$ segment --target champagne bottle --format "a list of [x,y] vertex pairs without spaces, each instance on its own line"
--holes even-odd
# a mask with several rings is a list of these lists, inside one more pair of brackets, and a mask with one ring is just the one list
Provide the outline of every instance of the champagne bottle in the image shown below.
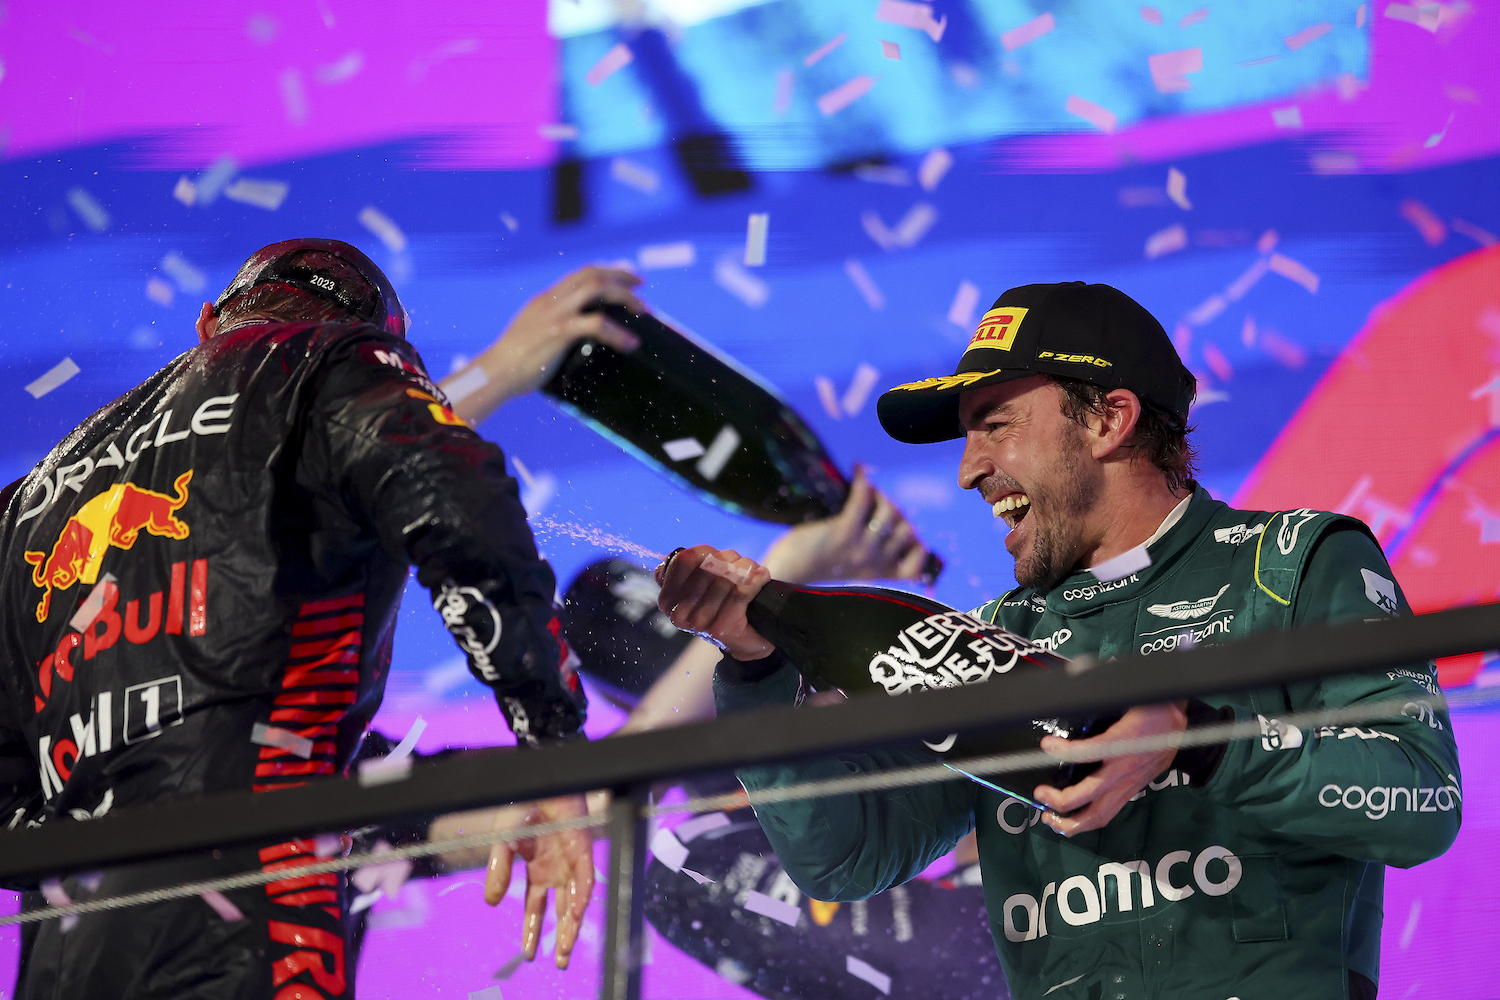
[[[838,689],[849,695],[876,690],[892,695],[988,682],[1016,670],[1063,670],[1069,661],[1012,632],[924,597],[900,591],[869,587],[826,588],[801,586],[771,580],[747,607],[747,620],[756,631],[786,653],[808,684],[819,690]],[[1070,718],[1037,719],[982,733],[940,735],[923,743],[940,759],[950,760],[1036,749],[1044,735],[1079,738],[1097,735],[1120,717],[1117,713]],[[1099,765],[1083,762],[1000,774],[988,779],[963,772],[974,781],[1040,808],[1032,794],[1038,783],[1062,788],[1084,777]]]
[[[734,512],[774,523],[793,524],[829,517],[841,510],[850,488],[818,437],[776,391],[727,356],[650,313],[635,314],[619,304],[604,303],[595,307],[638,336],[641,347],[627,356],[589,338],[573,348],[542,390],[568,411],[626,450],[682,485]],[[928,583],[942,570],[941,560],[930,553],[924,571]]]

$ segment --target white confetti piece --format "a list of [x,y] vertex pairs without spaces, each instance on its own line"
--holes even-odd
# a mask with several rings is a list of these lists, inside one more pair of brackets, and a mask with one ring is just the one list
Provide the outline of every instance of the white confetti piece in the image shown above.
[[763,266],[766,260],[766,248],[768,235],[769,213],[752,213],[748,216],[746,242],[743,259],[744,266]]
[[1296,51],[1334,30],[1332,24],[1326,21],[1315,24],[1284,38],[1284,42],[1289,50]]
[[289,730],[257,722],[252,726],[251,742],[258,745],[283,749],[303,759],[310,759],[313,752],[313,741]]
[[394,221],[374,206],[365,206],[357,216],[357,220],[379,239],[391,252],[398,253],[407,247],[407,239],[404,233]]
[[512,233],[517,231],[519,227],[518,221],[509,212],[501,212],[499,216],[500,220],[506,227]]
[[885,305],[885,300],[882,292],[860,262],[852,257],[845,260],[845,272],[862,296],[871,310],[878,311],[883,309]]
[[700,885],[707,884],[712,884],[716,881],[690,869],[682,868],[681,873],[690,877]]
[[669,829],[659,829],[651,839],[650,846],[651,851],[660,862],[670,870],[676,872],[681,870],[689,854],[688,850]]
[[884,58],[897,61],[901,60],[901,54],[899,44],[881,39],[881,43],[882,54]]
[[842,110],[870,91],[876,81],[868,75],[859,75],[820,96],[816,103],[823,116],[830,116]]
[[452,404],[457,404],[488,384],[489,380],[482,367],[476,364],[461,373],[445,381],[442,387]]
[[842,419],[843,415],[836,388],[832,380],[825,376],[819,375],[814,377],[814,385],[824,410],[832,419],[838,420]]
[[399,761],[408,757],[414,749],[416,744],[427,727],[427,722],[419,715],[414,721],[403,738],[383,760],[387,762]]
[[680,461],[700,456],[705,453],[705,449],[697,439],[689,437],[666,442],[661,446],[672,461]]
[[404,780],[410,775],[412,768],[412,761],[409,756],[395,761],[388,761],[384,759],[364,760],[359,766],[358,779],[361,787],[370,787]]
[[734,427],[726,424],[722,427],[709,447],[697,463],[696,470],[703,478],[710,482],[716,481],[723,469],[740,445],[741,437]]
[[223,191],[225,197],[238,202],[271,211],[279,209],[289,191],[289,184],[280,181],[239,178]]
[[166,254],[161,263],[161,267],[177,284],[183,292],[194,293],[202,291],[207,282],[206,275],[174,250]]
[[1187,315],[1186,319],[1188,323],[1194,326],[1202,326],[1210,322],[1224,311],[1227,307],[1228,303],[1222,295],[1214,294],[1204,301]]
[[872,210],[865,210],[861,216],[861,224],[866,233],[883,249],[889,250],[894,249],[897,245],[894,234],[885,224],[878,214]]
[[280,74],[279,83],[285,114],[288,122],[296,126],[304,124],[308,117],[308,105],[301,73],[298,69],[288,68]]
[[608,51],[585,73],[585,79],[591,86],[597,86],[624,67],[634,61],[634,55],[630,48],[621,41]]
[[545,123],[538,126],[538,133],[541,138],[554,141],[565,141],[577,139],[579,135],[579,130],[576,125],[564,123]]
[[935,148],[927,153],[923,159],[918,171],[918,180],[923,189],[930,192],[936,188],[953,164],[953,156],[944,148]]
[[197,197],[196,186],[192,180],[184,175],[179,178],[172,192],[174,198],[183,204],[190,207],[194,205]]
[[1451,111],[1443,127],[1439,132],[1429,135],[1424,142],[1424,148],[1432,148],[1439,144],[1446,136],[1447,132],[1453,121],[1455,116],[1454,112]]
[[226,156],[219,159],[200,175],[194,183],[196,191],[196,200],[198,204],[207,205],[214,201],[234,176],[238,168],[237,162],[231,157]]
[[1148,64],[1155,88],[1162,93],[1173,93],[1187,91],[1192,84],[1186,79],[1186,74],[1199,72],[1203,70],[1202,47],[1195,47],[1148,56]]
[[1206,6],[1195,10],[1185,15],[1179,20],[1178,25],[1180,29],[1189,27],[1207,19],[1209,15],[1209,10]]
[[1065,111],[1090,123],[1105,133],[1114,133],[1119,120],[1114,113],[1100,106],[1075,95],[1070,95],[1065,102]]
[[656,172],[634,161],[624,157],[616,157],[611,162],[611,175],[614,180],[644,193],[653,194],[658,190],[660,181]]
[[879,371],[867,363],[861,363],[856,370],[849,387],[842,398],[841,403],[844,413],[851,417],[857,416],[867,401],[871,391],[879,379]]
[[320,66],[316,72],[316,77],[319,82],[325,84],[335,84],[345,82],[359,73],[364,66],[364,58],[361,52],[355,51],[347,54],[337,61],[333,63]]
[[1166,188],[1168,198],[1183,210],[1191,210],[1192,206],[1186,195],[1186,176],[1180,171],[1174,167],[1169,169],[1168,178]]
[[210,890],[199,894],[202,899],[226,922],[236,922],[245,919],[243,914],[234,903],[229,900],[220,891]]
[[694,243],[683,241],[671,243],[646,245],[641,248],[637,256],[637,265],[642,269],[660,269],[692,266],[696,260],[696,251]]
[[149,299],[165,307],[170,307],[175,297],[175,291],[171,284],[159,278],[153,277],[147,280],[145,292]]
[[1271,112],[1274,125],[1278,128],[1303,128],[1303,121],[1300,106],[1290,106],[1282,108],[1273,108]]
[[725,257],[716,262],[713,274],[716,284],[752,308],[761,308],[769,298],[770,288],[764,281],[744,270],[742,266],[731,258]]
[[850,974],[873,986],[884,994],[889,995],[891,990],[891,978],[888,974],[881,972],[866,962],[853,956],[846,956],[846,971]]
[[558,482],[556,477],[550,473],[544,472],[533,474],[518,457],[512,456],[512,461],[523,484],[520,501],[529,516],[541,513],[556,494]]
[[854,176],[863,181],[887,184],[894,186],[907,186],[912,182],[908,170],[898,166],[885,164],[862,164],[854,168]]
[[1000,39],[1002,45],[1007,52],[1013,51],[1055,30],[1056,22],[1052,12],[1046,12],[1020,25],[1001,34]]
[[1316,294],[1320,283],[1319,276],[1300,262],[1276,252],[1269,259],[1267,263],[1269,270],[1301,285],[1310,293]]
[[1083,973],[1067,980],[1063,981],[1052,986],[1042,995],[1044,996],[1049,995],[1057,990],[1073,984],[1077,982],[1083,978]]
[[685,844],[689,843],[698,837],[713,830],[731,825],[731,821],[725,813],[715,812],[693,817],[681,823],[672,831],[681,843]]
[[876,20],[925,32],[935,42],[941,41],[948,21],[946,14],[940,21],[934,20],[931,6],[925,3],[911,2],[907,0],[880,0],[875,13]]
[[1145,256],[1149,259],[1154,259],[1185,248],[1188,243],[1187,233],[1184,226],[1180,224],[1175,224],[1151,235],[1145,243]]
[[971,282],[965,280],[960,283],[947,314],[947,318],[950,323],[963,328],[967,328],[972,325],[974,310],[978,303],[980,294],[979,288]]
[[1151,560],[1145,545],[1139,545],[1097,565],[1089,568],[1089,572],[1102,582],[1110,582],[1124,578],[1150,566]]
[[342,835],[334,833],[324,833],[317,835],[314,839],[314,854],[317,858],[325,860],[343,852],[344,844]]
[[801,915],[800,908],[784,901],[751,889],[747,894],[744,908],[749,911],[778,921],[793,927],[797,926]]
[[847,33],[841,33],[805,57],[803,66],[810,67],[814,65],[844,43],[847,39]]
[[795,74],[793,70],[784,68],[778,71],[776,78],[776,84],[772,107],[773,113],[778,116],[783,116],[789,111],[792,100],[795,82]]
[[65,197],[67,202],[90,229],[96,232],[103,232],[109,227],[111,216],[103,205],[91,194],[83,188],[74,186],[68,190]]
[[[394,900],[399,896],[401,888],[409,878],[413,867],[413,862],[405,857],[363,866],[355,870],[350,877],[350,881],[361,893],[371,893],[378,885],[387,898]],[[374,847],[377,852],[390,851],[390,844],[379,839]]]
[[892,234],[897,245],[903,247],[912,247],[923,238],[937,220],[938,214],[934,206],[925,202],[919,202],[906,213],[897,225]]
[[467,1000],[504,1000],[499,986],[490,986],[479,990],[469,992]]
[[82,634],[94,621],[111,595],[118,596],[118,588],[115,576],[106,572],[103,577],[97,582],[86,599],[80,606],[69,622],[70,627]]
[[80,369],[70,356],[65,358],[41,376],[25,386],[27,392],[38,399],[54,390],[78,374]]

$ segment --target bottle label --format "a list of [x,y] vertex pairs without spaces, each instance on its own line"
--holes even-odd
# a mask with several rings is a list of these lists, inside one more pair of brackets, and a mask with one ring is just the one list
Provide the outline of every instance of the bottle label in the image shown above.
[[897,636],[897,642],[873,657],[868,665],[871,679],[891,695],[979,683],[1008,672],[1023,658],[1044,658],[1048,655],[1041,645],[966,613],[954,611],[932,615],[905,628]]

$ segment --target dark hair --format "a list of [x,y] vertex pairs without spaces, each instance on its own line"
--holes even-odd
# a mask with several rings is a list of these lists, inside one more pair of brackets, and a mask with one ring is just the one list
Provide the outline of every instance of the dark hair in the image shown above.
[[[1151,402],[1141,400],[1142,411],[1128,447],[1138,448],[1165,477],[1168,488],[1175,493],[1196,488],[1196,451],[1187,436],[1196,429],[1188,426],[1185,419]],[[1046,376],[1064,392],[1062,412],[1080,425],[1087,426],[1088,415],[1104,416],[1109,408],[1116,406],[1106,397],[1109,390],[1080,380],[1057,376]]]
[[226,301],[219,311],[220,325],[227,325],[232,319],[255,314],[283,322],[301,322],[358,321],[337,302],[315,296],[289,285],[275,282],[252,287]]

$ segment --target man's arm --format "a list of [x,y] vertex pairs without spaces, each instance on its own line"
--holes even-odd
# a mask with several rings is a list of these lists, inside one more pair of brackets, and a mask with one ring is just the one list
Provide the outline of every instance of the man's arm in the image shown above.
[[[1458,757],[1448,712],[1431,662],[1390,670],[1349,675],[1288,687],[1292,712],[1394,701],[1395,710],[1360,726],[1284,732],[1269,719],[1262,722],[1266,737],[1230,743],[1203,793],[1290,838],[1349,858],[1409,867],[1439,856],[1451,845],[1459,829],[1462,799]],[[1412,614],[1379,548],[1363,531],[1342,528],[1324,537],[1312,555],[1293,610],[1296,626]],[[1237,721],[1256,721],[1257,715],[1244,704],[1231,704]]]

